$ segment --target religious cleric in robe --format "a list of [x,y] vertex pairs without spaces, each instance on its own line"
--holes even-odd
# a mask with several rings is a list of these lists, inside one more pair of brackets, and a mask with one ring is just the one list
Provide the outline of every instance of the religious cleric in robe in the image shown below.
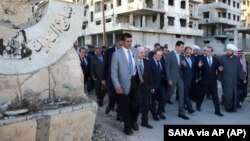
[[237,84],[238,76],[245,84],[246,82],[246,78],[243,72],[243,70],[239,57],[235,56],[233,53],[239,49],[234,45],[232,44],[228,44],[226,54],[221,56],[219,59],[221,67],[220,68],[220,78],[222,85],[223,92],[222,97],[222,105],[224,105],[227,112],[236,112],[237,110],[237,103],[238,99],[237,88]]

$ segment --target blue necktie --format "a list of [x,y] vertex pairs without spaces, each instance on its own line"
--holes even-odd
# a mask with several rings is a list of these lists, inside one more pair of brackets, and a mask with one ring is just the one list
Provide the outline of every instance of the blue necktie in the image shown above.
[[157,65],[160,71],[161,71],[161,68],[160,61],[157,61]]
[[101,55],[99,58],[102,63],[103,61],[103,59]]
[[190,57],[187,58],[190,68],[192,69],[192,62],[190,58]]
[[210,68],[212,64],[211,63],[211,59],[212,58],[208,57],[208,63]]
[[129,50],[127,51],[128,53],[129,64],[130,74],[134,75],[132,74],[134,74],[133,70],[133,66],[132,57],[130,51]]

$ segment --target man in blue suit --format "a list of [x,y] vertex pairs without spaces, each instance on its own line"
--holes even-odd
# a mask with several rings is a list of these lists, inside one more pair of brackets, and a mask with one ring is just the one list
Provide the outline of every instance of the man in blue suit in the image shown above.
[[217,73],[223,69],[220,65],[218,59],[212,56],[213,52],[213,48],[209,46],[207,48],[206,46],[205,54],[198,63],[198,66],[200,70],[201,74],[201,87],[200,91],[196,105],[197,110],[199,111],[202,109],[200,109],[205,95],[208,89],[211,91],[211,94],[215,110],[215,114],[219,116],[223,116],[223,115],[220,111],[220,107],[219,102],[217,84]]
[[[163,113],[166,100],[166,92],[164,86],[165,83],[163,82],[165,81],[163,64],[162,65],[161,59],[163,54],[162,50],[156,50],[154,53],[153,59],[152,57],[150,60],[152,76],[153,76],[152,82],[153,82],[152,86],[153,90],[150,92],[152,93],[151,95],[150,110],[152,114],[154,120],[157,121],[159,120],[158,116],[160,116],[161,119],[166,119],[165,115]],[[155,101],[157,100],[160,102],[156,110],[156,105]]]
[[188,112],[191,113],[196,112],[193,109],[189,95],[192,85],[193,80],[195,75],[194,74],[195,65],[195,61],[192,55],[192,48],[188,46],[186,46],[184,52],[184,56],[182,56],[182,59],[181,70],[183,78],[184,86],[184,102],[187,107]]

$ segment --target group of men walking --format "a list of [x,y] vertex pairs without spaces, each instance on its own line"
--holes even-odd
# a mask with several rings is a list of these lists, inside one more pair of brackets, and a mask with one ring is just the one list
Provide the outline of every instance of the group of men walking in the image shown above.
[[[174,50],[167,52],[159,48],[160,44],[155,44],[154,50],[148,54],[144,47],[132,47],[132,35],[128,33],[124,33],[114,46],[106,51],[103,56],[100,49],[95,49],[94,53],[91,59],[86,59],[86,49],[80,49],[79,54],[84,75],[86,76],[85,81],[86,85],[89,78],[93,79],[96,88],[97,102],[99,106],[103,106],[103,98],[108,91],[109,96],[109,102],[105,112],[107,114],[117,106],[117,120],[124,122],[124,133],[128,135],[132,135],[134,130],[140,130],[137,121],[140,112],[141,114],[141,126],[148,128],[153,128],[148,121],[148,112],[151,112],[153,120],[157,121],[161,119],[166,119],[165,112],[165,107],[166,103],[171,103],[171,96],[176,92],[179,108],[178,113],[178,117],[187,120],[189,119],[185,112],[185,108],[189,114],[195,113],[191,100],[196,101],[196,110],[200,111],[202,106],[203,99],[206,94],[211,94],[216,115],[223,116],[220,109],[220,102],[217,87],[217,80],[221,81],[223,90],[222,103],[228,112],[232,112],[236,111],[238,106],[244,101],[245,94],[242,94],[241,98],[237,95],[238,91],[237,86],[239,81],[244,87],[247,83],[247,71],[243,71],[246,66],[239,57],[233,55],[238,48],[230,43],[227,47],[227,54],[220,57],[213,56],[213,48],[208,46],[204,49],[204,55],[198,55],[199,46],[190,47],[188,46],[184,47],[184,42],[177,40]],[[90,63],[89,68],[89,72],[86,72],[87,64]]]

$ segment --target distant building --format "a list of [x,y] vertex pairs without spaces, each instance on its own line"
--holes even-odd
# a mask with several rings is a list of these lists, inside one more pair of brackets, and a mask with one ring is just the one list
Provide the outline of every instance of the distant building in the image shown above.
[[239,0],[203,0],[203,4],[199,5],[199,13],[203,16],[202,20],[199,21],[199,25],[203,30],[203,37],[196,38],[196,44],[200,45],[202,47],[209,45],[213,47],[214,47],[216,53],[219,53],[224,51],[227,43],[235,43],[234,37],[239,35],[228,32],[226,32],[225,29],[232,28],[237,28],[241,26],[241,1]]
[[[153,45],[157,42],[163,45],[168,44],[169,49],[172,50],[177,40],[183,40],[187,45],[191,45],[195,44],[195,37],[203,36],[203,31],[198,25],[198,21],[202,19],[202,14],[198,14],[198,5],[202,3],[202,0],[105,0],[104,3],[106,33],[107,37],[107,41],[106,45],[110,45],[114,43],[116,39],[118,34],[128,32],[133,35],[133,45],[139,44],[143,47],[153,48]],[[102,9],[102,4],[101,0],[87,0],[85,4],[85,9],[84,14],[86,19],[83,23],[83,31],[82,36],[79,40],[79,43],[82,45],[90,44],[99,46],[103,46],[103,32]],[[238,25],[237,19],[233,25]],[[236,12],[238,17],[240,14]]]

